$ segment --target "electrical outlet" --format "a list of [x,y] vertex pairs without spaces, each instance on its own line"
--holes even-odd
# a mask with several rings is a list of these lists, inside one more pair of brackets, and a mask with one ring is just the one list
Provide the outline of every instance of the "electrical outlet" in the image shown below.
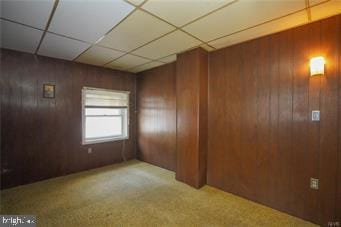
[[88,154],[91,154],[92,152],[92,148],[90,146],[88,149]]
[[320,111],[318,110],[313,110],[312,113],[312,121],[320,121]]
[[313,189],[318,190],[319,188],[319,179],[314,178],[310,178],[310,188]]

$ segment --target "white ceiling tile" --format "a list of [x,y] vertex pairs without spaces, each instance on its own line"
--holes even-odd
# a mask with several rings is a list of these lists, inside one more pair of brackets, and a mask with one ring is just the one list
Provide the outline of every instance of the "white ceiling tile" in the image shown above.
[[150,60],[129,54],[122,57],[107,65],[106,66],[111,68],[118,69],[127,69],[135,67],[146,63],[150,61]]
[[201,47],[207,51],[210,51],[208,52],[213,51],[216,50],[210,46],[206,44],[203,44],[199,47]]
[[325,3],[315,6],[311,8],[311,16],[313,21],[318,20],[329,17],[330,16],[336,15],[341,13],[341,1],[339,0],[332,0]]
[[287,15],[294,12],[305,8],[305,2],[301,0],[299,1],[286,1],[280,0],[264,1],[244,0],[240,0],[197,21],[184,27],[186,31],[205,41],[209,41],[216,38],[233,33],[270,20],[276,18]]
[[144,1],[145,0],[127,0],[127,1],[136,6],[137,6],[141,5]]
[[45,1],[37,0],[24,1],[22,0],[1,0],[1,17],[14,21],[28,25],[41,29],[45,29],[47,23],[52,10],[54,4],[54,0],[43,0]]
[[93,46],[79,56],[76,60],[78,62],[95,65],[103,65],[109,62],[110,61],[115,59],[123,55],[124,53],[125,52],[116,51],[111,49],[95,46]]
[[98,44],[104,46],[110,47],[116,49],[126,51],[130,51],[138,47],[175,29],[176,28],[142,11],[137,10],[101,40]]
[[156,62],[158,61],[153,61],[148,63],[147,63],[143,65],[135,67],[136,68],[129,69],[129,71],[135,73],[140,72],[153,68],[157,67],[166,63]]
[[155,60],[160,58],[166,56],[180,52],[198,45],[202,42],[190,36],[183,32],[178,30],[159,39],[147,45],[140,48],[133,52],[134,53],[138,55],[150,58]]
[[126,16],[135,8],[128,3],[120,0],[109,1],[109,0],[84,1],[80,0],[60,0],[50,25],[49,27],[49,31],[89,42],[95,42],[122,20]]
[[275,20],[253,28],[248,29],[220,39],[210,42],[209,44],[216,48],[220,48],[228,46],[246,41],[274,33],[304,24],[309,22],[305,11],[300,11],[300,12]]
[[234,0],[216,0],[212,1],[204,0],[177,0],[173,1],[167,0],[149,0],[141,7],[144,9],[171,23],[177,26],[182,26],[212,11],[229,3]]
[[[209,43],[212,47],[213,46],[218,49],[225,47],[230,46],[237,43],[242,42],[244,42],[242,41],[237,40],[237,38],[231,37],[234,35],[230,35],[232,36],[223,37],[213,41]],[[253,38],[248,38],[244,37],[244,40],[245,41],[246,41]],[[244,32],[245,33],[241,32],[240,36],[246,34],[248,34]],[[240,33],[235,34],[237,35]],[[243,40],[243,39],[239,39],[242,40]]]
[[165,63],[168,63],[176,61],[177,57],[176,54],[172,55],[171,55],[157,60]]
[[14,50],[32,53],[34,53],[38,45],[43,33],[42,31],[25,26],[3,20],[0,19],[1,35],[1,41],[0,43],[2,48],[12,49]]
[[38,52],[39,55],[49,56],[50,57],[64,59],[68,60],[72,60],[90,46],[90,44],[89,44],[75,40],[70,39],[52,34],[48,33],[46,33],[42,43]]

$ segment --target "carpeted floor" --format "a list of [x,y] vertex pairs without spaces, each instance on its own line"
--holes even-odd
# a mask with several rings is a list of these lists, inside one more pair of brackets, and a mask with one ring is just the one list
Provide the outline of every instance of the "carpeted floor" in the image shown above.
[[314,226],[313,224],[241,198],[205,185],[200,191],[190,187],[174,179],[174,173],[143,162],[134,160],[122,164],[114,165],[57,178],[1,191],[1,214],[36,214],[38,219],[38,226],[97,226],[206,226]]

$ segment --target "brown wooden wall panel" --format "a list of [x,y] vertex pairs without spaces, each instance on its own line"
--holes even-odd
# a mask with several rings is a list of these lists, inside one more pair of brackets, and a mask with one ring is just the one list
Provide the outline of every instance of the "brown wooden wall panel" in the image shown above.
[[138,157],[142,160],[170,170],[175,171],[176,161],[176,104],[175,81],[175,62],[142,72],[137,75],[137,94],[138,128],[137,132],[138,138]]
[[279,133],[278,135],[279,126],[278,122],[279,116],[279,76],[278,72],[279,64],[279,45],[276,43],[279,42],[279,35],[274,35],[269,37],[269,45],[270,56],[268,73],[270,74],[269,91],[270,92],[269,97],[269,152],[269,166],[268,170],[269,174],[268,179],[268,187],[275,190],[266,190],[268,194],[268,200],[269,204],[273,204],[274,207],[278,208],[280,203],[281,198],[277,198],[278,192],[276,189],[280,188],[281,183],[279,178],[275,177],[279,174],[278,162],[280,161],[279,150]]
[[335,179],[337,179],[336,172],[337,174],[338,130],[338,82],[340,78],[339,71],[339,44],[339,37],[341,34],[340,30],[341,24],[340,20],[341,16],[326,20],[321,21],[321,39],[320,46],[322,53],[322,55],[327,56],[327,65],[326,67],[327,73],[326,77],[321,78],[320,108],[323,115],[320,124],[320,145],[319,166],[319,178],[321,179],[320,190],[321,201],[320,206],[320,217],[323,223],[326,223],[335,219],[335,207],[337,183]]
[[[339,124],[338,126],[339,130],[338,145],[338,170],[337,175],[338,173],[337,184],[338,182],[337,189],[336,209],[336,220],[341,220],[341,55],[339,54],[339,90],[338,102],[339,100],[338,107],[339,107],[338,112],[338,120]],[[341,40],[341,34],[339,37],[339,53],[341,53],[341,44],[340,46]],[[339,19],[339,23],[341,23],[341,19]],[[341,30],[339,31],[340,33],[341,31]]]
[[200,48],[198,48],[178,55],[176,65],[176,80],[177,114],[177,138],[176,142],[177,146],[177,162],[176,177],[177,179],[197,188],[203,186],[206,182],[206,173],[207,131],[207,68],[208,70],[207,52]]
[[[314,124],[308,123],[307,134],[307,149],[311,162],[310,166],[311,174],[313,178],[319,178],[319,172],[318,167],[320,147],[319,145],[320,135],[320,124]],[[309,115],[308,122],[311,118],[311,111],[320,109],[320,97],[321,81],[321,77],[314,77],[309,79],[308,95]],[[314,35],[315,34],[320,34],[321,30],[321,26],[316,25],[314,26],[309,26],[309,35],[308,33],[310,43],[309,44],[309,57],[316,56],[320,54],[320,36]],[[319,199],[317,191],[311,191],[306,194],[308,196],[310,203],[309,205],[312,209],[310,213],[310,220],[314,220],[317,223],[319,219],[315,211],[319,209]],[[307,204],[309,203],[307,200]]]
[[[220,67],[225,65],[225,50],[219,50],[209,55],[210,60],[209,69],[209,74],[215,75],[213,81],[211,77],[209,78],[208,103],[208,107],[215,106],[216,110],[215,112],[209,111],[208,130],[208,135],[212,134],[211,129],[214,128],[215,136],[222,138],[224,133],[230,131],[225,128],[227,118],[225,114],[225,103],[228,101],[224,98],[227,98],[231,96],[225,97],[225,94],[231,90],[230,87],[225,89],[217,89],[215,92],[215,96],[220,98],[212,99],[210,96],[210,90],[223,84],[226,86],[230,85],[225,82],[226,78],[224,73],[225,73],[224,67]],[[227,139],[222,140],[217,140],[213,143],[208,139],[207,168],[207,182],[216,187],[222,189],[226,189],[229,191],[233,191],[232,189],[233,185],[225,186],[224,183],[224,168],[230,166],[224,166],[224,162],[225,158],[223,158],[225,147],[225,143]],[[236,99],[240,98],[236,90],[233,94]],[[239,174],[238,168],[233,168],[238,171],[228,171],[232,174],[234,173]],[[239,110],[237,114],[231,113],[232,116],[236,117],[240,116]],[[237,163],[230,168],[232,168],[240,165]],[[239,136],[241,134],[236,131],[236,136]],[[232,148],[231,150],[231,155],[234,155]],[[229,175],[229,179],[230,178],[235,176]],[[210,149],[215,152],[209,152]],[[240,78],[238,77],[232,77],[230,78]],[[236,100],[235,104],[239,101]],[[241,127],[237,127],[238,129]]]
[[202,186],[206,184],[207,178],[206,171],[207,173],[207,163],[208,133],[208,52],[202,49],[198,50],[199,57],[198,55],[199,61],[199,118],[199,174],[199,186]]
[[[212,52],[209,55],[209,101],[207,180],[208,184],[311,221],[325,225],[332,221],[340,221],[340,180],[340,162],[340,137],[341,131],[340,120],[340,38],[341,16],[336,16],[328,19]],[[321,55],[326,58],[326,74],[322,77],[309,77],[309,63],[310,57]],[[321,109],[321,122],[311,122],[311,111]],[[310,189],[309,181],[311,177],[320,179],[319,190]]]
[[[320,77],[310,78],[306,73],[309,68],[309,64],[310,46],[313,46],[312,41],[307,42],[306,37],[311,37],[311,27],[307,26],[299,28],[293,32],[292,50],[293,70],[293,91],[292,95],[293,99],[293,114],[292,125],[293,129],[292,134],[292,166],[290,176],[296,176],[291,178],[292,186],[302,189],[307,188],[307,180],[311,177],[317,178],[315,169],[317,169],[315,151],[316,150],[308,148],[309,136],[306,132],[309,131],[309,125],[315,128],[318,124],[309,124],[311,117],[311,110],[309,110],[309,102],[314,101],[309,99],[309,82],[314,83],[314,80],[320,80]],[[298,212],[298,216],[307,217],[307,219],[317,221],[316,210],[317,209],[316,198],[317,194],[315,190],[297,190],[297,192],[292,194],[290,201],[292,212]]]
[[[114,163],[122,160],[122,141],[102,143],[83,146],[81,142],[81,90],[83,86],[95,87],[108,89],[125,90],[131,91],[130,102],[130,139],[125,142],[125,159],[135,158],[136,131],[135,102],[135,78],[134,74],[127,73],[76,63],[1,49],[1,170],[8,169],[9,172],[1,174],[1,188],[5,188],[67,174]],[[56,99],[42,99],[42,87],[44,83],[52,83],[56,85]],[[92,148],[92,154],[87,153],[88,146]]]

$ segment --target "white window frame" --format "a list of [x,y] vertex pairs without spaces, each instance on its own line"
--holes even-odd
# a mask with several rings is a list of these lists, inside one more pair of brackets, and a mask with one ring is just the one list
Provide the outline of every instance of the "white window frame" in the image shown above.
[[[129,114],[130,113],[129,108],[129,103],[130,91],[112,90],[99,88],[87,87],[83,87],[81,93],[82,91],[82,98],[81,102],[82,104],[82,109],[81,113],[82,117],[82,140],[81,144],[83,145],[101,143],[109,142],[113,141],[128,140],[129,138],[129,127],[130,123]],[[127,110],[127,119],[126,136],[119,136],[105,137],[101,137],[97,139],[86,140],[85,135],[85,118],[86,120],[85,111],[85,90],[89,90],[90,89],[104,91],[114,92],[126,94],[128,95],[128,102],[126,110]]]

